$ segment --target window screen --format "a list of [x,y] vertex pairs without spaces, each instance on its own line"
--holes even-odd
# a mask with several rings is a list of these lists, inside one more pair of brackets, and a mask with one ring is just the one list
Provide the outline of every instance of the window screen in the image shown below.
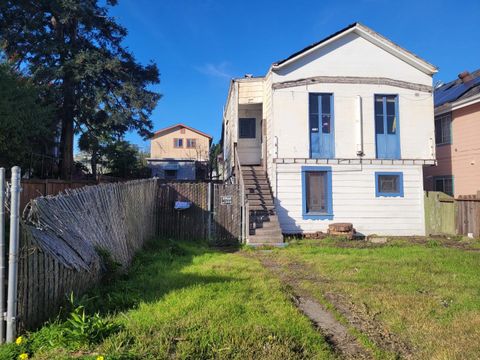
[[239,121],[239,138],[244,139],[252,139],[256,138],[256,119],[254,118],[240,118]]
[[384,172],[380,173],[376,172],[375,175],[375,180],[376,196],[378,197],[382,196],[389,197],[387,196],[398,197],[403,197],[403,173],[399,172]]
[[443,192],[451,196],[453,196],[453,177],[451,176],[442,176],[440,177],[435,177],[434,180],[434,190]]
[[451,114],[449,113],[447,114],[443,114],[439,116],[435,117],[435,139],[437,145],[447,144],[451,144]]
[[380,175],[378,178],[378,182],[379,182],[378,186],[379,192],[384,193],[398,193],[399,191],[399,176],[397,175]]
[[326,172],[315,171],[311,172],[305,172],[306,190],[306,213],[326,213],[327,211],[326,181]]

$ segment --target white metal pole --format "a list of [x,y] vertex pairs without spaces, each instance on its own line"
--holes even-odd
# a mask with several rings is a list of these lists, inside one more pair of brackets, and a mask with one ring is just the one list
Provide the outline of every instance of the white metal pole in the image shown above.
[[5,316],[5,250],[5,204],[6,192],[5,169],[0,167],[0,344],[4,343],[5,335],[5,322],[4,324]]
[[17,286],[18,280],[17,276],[18,264],[19,242],[19,233],[20,189],[20,184],[21,172],[20,167],[16,166],[12,168],[11,188],[10,225],[9,260],[8,283],[7,315],[6,324],[6,342],[9,343],[14,341],[16,333],[17,292]]
[[211,179],[208,183],[208,193],[207,198],[208,196],[207,205],[208,218],[207,229],[208,232],[207,237],[210,242],[212,239],[212,183]]

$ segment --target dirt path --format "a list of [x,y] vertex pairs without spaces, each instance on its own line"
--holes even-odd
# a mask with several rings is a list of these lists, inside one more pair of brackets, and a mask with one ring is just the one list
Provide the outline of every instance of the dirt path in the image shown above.
[[[301,264],[292,262],[285,264],[281,263],[266,251],[258,251],[244,254],[257,258],[262,264],[266,268],[276,275],[291,291],[293,300],[296,305],[312,322],[322,333],[334,351],[338,353],[342,358],[351,359],[374,359],[373,353],[360,344],[356,338],[349,331],[349,326],[343,324],[308,292],[299,286],[301,281],[322,282],[329,280],[314,275],[314,271],[309,271],[306,264]],[[368,309],[361,310],[338,295],[328,293],[323,296],[352,326],[364,334],[381,349],[394,354],[396,358],[409,359],[413,357],[410,347],[398,340],[374,319],[375,314],[368,314]]]

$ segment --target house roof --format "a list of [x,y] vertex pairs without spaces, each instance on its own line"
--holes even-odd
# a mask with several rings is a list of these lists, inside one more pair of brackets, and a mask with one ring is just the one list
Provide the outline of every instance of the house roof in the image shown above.
[[212,139],[212,136],[201,131],[193,128],[184,124],[180,123],[173,125],[156,131],[152,137],[152,139],[157,137],[161,135],[178,127],[179,128],[185,128],[197,133],[201,135],[210,139]]
[[[450,82],[440,86],[435,89],[434,94],[434,103],[435,107],[439,107],[448,103],[451,103],[470,98],[476,95],[480,94],[480,69],[478,69],[471,73],[466,73],[460,74],[458,78]],[[471,79],[466,81],[459,77],[463,75],[471,76]]]
[[379,46],[410,64],[428,74],[432,75],[438,71],[437,67],[428,62],[409,51],[401,47],[385,37],[366,26],[358,22],[355,22],[333,34],[300,50],[285,58],[274,63],[272,68],[279,68],[292,62],[326,45],[335,40],[352,32],[354,32]]

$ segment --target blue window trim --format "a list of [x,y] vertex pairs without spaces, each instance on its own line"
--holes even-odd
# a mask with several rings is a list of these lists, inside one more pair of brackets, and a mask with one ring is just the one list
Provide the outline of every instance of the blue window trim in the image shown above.
[[[321,157],[323,158],[334,159],[335,157],[336,144],[335,141],[335,123],[334,96],[334,92],[309,92],[308,95],[310,98],[310,95],[330,95],[330,132],[332,139],[331,157]],[[310,107],[309,105],[308,114],[308,128],[309,150],[309,158],[313,159],[314,158],[320,158],[318,157],[314,157],[312,153],[311,133],[310,116]],[[318,127],[319,125],[319,132],[321,131],[322,125],[321,119],[323,111],[320,104],[319,122]]]
[[[329,220],[333,219],[332,187],[332,167],[316,166],[302,166],[301,170],[302,172],[302,213],[303,219]],[[307,213],[306,204],[306,172],[316,172],[326,172],[327,189],[326,193],[327,199],[327,213]]]
[[[383,97],[383,106],[384,122],[385,125],[386,121],[386,115],[387,117],[386,110],[386,96],[395,96],[395,108],[397,120],[397,125],[398,147],[398,154],[391,160],[400,160],[402,151],[400,127],[401,125],[399,110],[399,93],[375,93],[373,98],[374,98],[373,108],[374,110],[374,122],[376,117],[375,108],[375,102],[377,97]],[[378,157],[378,153],[376,148],[376,159],[387,159],[385,158]],[[375,134],[375,144],[377,147],[376,140],[376,131]],[[387,129],[384,130],[387,131]]]
[[[403,172],[375,172],[375,189],[376,197],[404,197]],[[384,193],[379,191],[379,184],[378,180],[379,176],[383,176],[381,175],[394,176],[398,176],[399,178],[399,192],[395,193]]]

